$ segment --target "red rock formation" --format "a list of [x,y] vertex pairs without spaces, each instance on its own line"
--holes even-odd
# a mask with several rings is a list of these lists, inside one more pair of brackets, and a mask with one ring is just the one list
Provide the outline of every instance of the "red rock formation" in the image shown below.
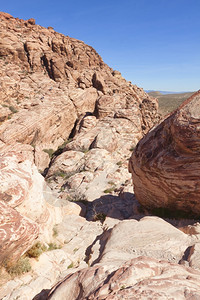
[[1,243],[0,252],[0,263],[8,261],[15,261],[25,252],[31,247],[34,241],[37,237],[39,233],[39,229],[38,225],[29,219],[24,217],[14,209],[7,205],[5,195],[4,196],[5,201],[0,200],[0,245]]
[[9,155],[5,156],[0,155],[0,245],[1,243],[0,252],[0,263],[10,260],[16,260],[25,252],[29,249],[39,234],[39,227],[37,223],[23,215],[17,211],[20,206],[27,198],[33,183],[30,172],[21,165],[25,159],[22,154],[10,152]]
[[150,131],[138,144],[130,160],[129,168],[132,173],[135,195],[142,205],[149,208],[161,207],[173,210],[179,209],[189,213],[200,214],[200,184],[199,177],[200,161],[199,157],[200,153],[200,129],[199,125],[200,121],[200,91],[198,91],[181,105],[181,106],[158,126]]
[[[45,190],[46,186],[44,182],[44,178],[39,174],[32,162],[26,159],[26,153],[22,154],[13,152],[9,152],[9,154],[4,155],[0,155],[0,246],[0,262],[13,259],[16,260],[27,250],[31,247],[34,241],[39,235],[43,241],[49,242],[52,237],[52,229],[56,221],[54,209],[45,202]],[[57,210],[57,216],[60,214]]]
[[15,18],[5,13],[0,13],[0,75],[1,79],[0,100],[2,107],[0,119],[3,123],[0,127],[0,152],[7,145],[17,143],[30,144],[34,146],[35,160],[39,168],[44,169],[48,164],[47,157],[41,162],[37,157],[43,157],[42,149],[51,149],[56,150],[69,136],[77,120],[88,113],[95,114],[99,119],[109,115],[121,119],[127,118],[132,122],[135,129],[137,139],[141,138],[143,133],[148,131],[157,120],[157,101],[148,95],[141,89],[122,78],[120,73],[109,68],[93,48],[77,40],[56,32],[51,28],[45,28],[35,24],[35,19],[30,19],[26,21]]
[[169,263],[165,261],[159,261],[152,258],[144,257],[140,257],[128,261],[118,268],[110,266],[97,265],[90,268],[83,269],[67,276],[48,292],[49,291],[44,292],[43,295],[35,297],[34,300],[45,300],[49,299],[53,300],[84,299],[107,299],[111,300],[124,299],[198,299],[200,295],[200,283],[199,285],[200,272],[196,270],[175,264]]

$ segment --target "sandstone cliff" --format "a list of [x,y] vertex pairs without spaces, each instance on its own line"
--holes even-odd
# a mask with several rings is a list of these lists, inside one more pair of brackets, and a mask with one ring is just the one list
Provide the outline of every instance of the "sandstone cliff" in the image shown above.
[[143,133],[148,131],[156,121],[157,115],[157,100],[149,96],[141,89],[122,78],[121,74],[107,66],[93,48],[77,40],[56,32],[51,28],[45,28],[35,24],[34,19],[23,21],[4,13],[0,13],[1,26],[0,31],[0,66],[1,86],[0,99],[1,103],[0,152],[4,151],[5,146],[21,143],[32,145],[36,164],[42,170],[49,164],[48,154],[41,150],[48,149],[56,150],[69,136],[77,121],[87,114],[95,115],[98,120],[111,115],[120,121],[124,119],[134,128],[135,143],[141,138]]

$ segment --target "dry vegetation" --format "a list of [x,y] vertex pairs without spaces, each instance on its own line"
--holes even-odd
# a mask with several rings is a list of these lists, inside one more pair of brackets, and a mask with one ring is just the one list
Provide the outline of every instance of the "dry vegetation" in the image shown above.
[[157,98],[159,102],[159,113],[164,116],[175,110],[183,101],[190,97],[193,93],[193,92],[184,93],[176,94],[166,94],[164,95],[159,92],[150,92],[149,95],[150,95]]

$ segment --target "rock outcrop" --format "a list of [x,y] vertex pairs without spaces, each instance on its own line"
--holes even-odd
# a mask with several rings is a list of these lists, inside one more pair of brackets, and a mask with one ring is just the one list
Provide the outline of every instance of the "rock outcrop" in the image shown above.
[[53,228],[54,224],[55,224],[62,220],[62,212],[48,204],[46,201],[50,193],[43,177],[39,174],[35,165],[21,154],[13,152],[9,152],[7,155],[0,155],[0,230],[1,236],[0,261],[11,260],[16,260],[33,245],[34,241],[39,238],[44,242],[49,242],[52,240]]
[[70,274],[49,291],[44,291],[43,296],[35,297],[34,300],[57,300],[64,299],[62,300],[89,299],[105,299],[109,300],[126,299],[198,299],[200,296],[200,283],[199,285],[200,272],[196,270],[164,261],[159,261],[152,258],[139,256],[137,258],[130,260],[123,264],[117,269],[112,266],[107,265],[107,266],[98,265],[84,269],[73,274]]
[[192,214],[199,215],[200,211],[200,188],[199,175],[200,163],[199,159],[200,149],[200,129],[199,125],[200,119],[200,92],[198,91],[181,105],[181,106],[158,126],[150,131],[138,144],[130,159],[129,168],[132,173],[135,194],[140,203],[147,208],[165,208],[172,211],[181,210],[186,212],[188,216]]
[[19,259],[21,255],[29,249],[33,244],[34,240],[38,237],[39,229],[38,225],[27,218],[24,217],[14,209],[1,200],[0,203],[0,239],[1,243],[0,256],[0,264],[6,265],[4,264],[11,263]]
[[1,26],[0,31],[0,67],[1,85],[0,98],[1,110],[0,119],[1,123],[0,132],[0,152],[4,151],[6,146],[19,143],[32,145],[35,162],[39,169],[45,170],[50,161],[46,150],[54,151],[67,140],[79,120],[89,114],[100,120],[106,117],[116,118],[116,123],[127,123],[134,135],[134,144],[142,137],[143,133],[148,131],[157,120],[157,100],[149,96],[141,89],[122,78],[121,74],[107,66],[93,48],[77,40],[56,32],[51,28],[45,28],[35,24],[34,19],[24,21],[4,13],[0,13]]
[[[148,299],[149,296],[155,299],[188,299],[200,296],[199,285],[200,272],[186,266],[187,261],[185,261],[187,251],[196,242],[196,238],[188,235],[182,232],[158,217],[144,217],[140,221],[132,220],[120,221],[107,218],[104,224],[104,230],[92,244],[89,250],[87,261],[91,267],[84,268],[75,272],[71,272],[61,279],[52,289],[41,292],[33,300],[42,300],[49,299],[53,300],[66,299],[105,299]],[[83,245],[81,239],[85,239],[84,234],[87,229],[89,224],[82,225],[82,234],[74,238],[74,240],[78,238],[79,245]],[[66,238],[71,239],[70,234],[66,231]],[[191,252],[192,255],[196,254],[194,248]],[[81,225],[82,221],[77,219]],[[197,264],[194,268],[198,268],[198,262]],[[198,242],[194,247],[198,247]],[[68,250],[71,242],[69,241]],[[185,265],[178,264],[180,262]]]

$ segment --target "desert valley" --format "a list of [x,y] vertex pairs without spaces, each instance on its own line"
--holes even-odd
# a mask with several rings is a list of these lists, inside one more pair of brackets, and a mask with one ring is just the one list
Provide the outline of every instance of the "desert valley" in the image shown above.
[[188,95],[188,99],[180,101],[179,106],[170,108],[163,102],[134,84],[124,79],[119,71],[110,68],[93,48],[81,41],[56,32],[52,27],[46,28],[36,24],[34,19],[24,20],[13,17],[7,13],[0,12],[0,215],[0,300],[59,300],[176,299],[200,300],[200,155],[200,91]]

